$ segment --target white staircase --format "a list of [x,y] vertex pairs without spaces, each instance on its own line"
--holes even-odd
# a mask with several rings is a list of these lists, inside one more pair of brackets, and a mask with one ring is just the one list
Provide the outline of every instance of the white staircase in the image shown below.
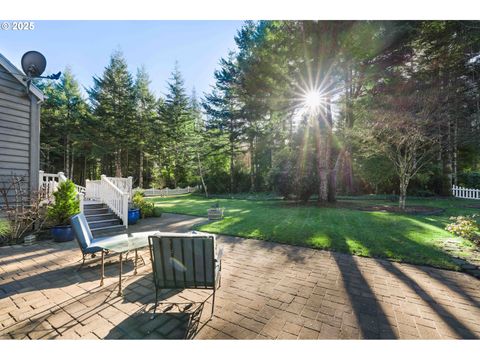
[[[86,187],[75,185],[77,190],[81,211],[86,217],[93,234],[96,235],[107,232],[115,232],[125,230],[128,226],[128,204],[132,196],[132,177],[127,178],[109,177],[102,175],[100,180],[86,180]],[[67,179],[62,172],[57,174],[47,173],[40,171],[39,178],[39,190],[44,200],[51,199],[53,192],[57,190],[59,184]]]
[[119,232],[124,231],[126,227],[122,224],[122,220],[105,204],[98,201],[86,200],[84,204],[84,210],[83,212],[86,218],[93,235],[95,236],[104,234],[105,233]]

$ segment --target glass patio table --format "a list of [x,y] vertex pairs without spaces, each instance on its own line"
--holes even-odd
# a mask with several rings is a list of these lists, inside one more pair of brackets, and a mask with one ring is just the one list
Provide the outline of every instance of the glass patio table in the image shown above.
[[102,241],[98,243],[98,246],[102,247],[101,257],[101,279],[100,286],[104,285],[103,284],[104,278],[104,257],[107,252],[118,253],[119,255],[119,285],[118,296],[122,296],[122,281],[123,255],[133,251],[135,252],[134,275],[137,275],[138,250],[144,248],[148,246],[148,236],[153,234],[156,232],[149,232],[147,233],[141,233],[135,234],[131,237],[124,237],[117,240],[107,241]]

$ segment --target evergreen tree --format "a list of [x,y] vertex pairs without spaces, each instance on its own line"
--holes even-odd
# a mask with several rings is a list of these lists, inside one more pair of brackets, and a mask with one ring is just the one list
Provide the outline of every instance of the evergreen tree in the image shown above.
[[138,151],[138,187],[143,188],[144,184],[144,173],[145,151],[149,139],[154,136],[152,132],[157,115],[156,109],[157,105],[157,100],[149,88],[150,82],[149,77],[144,67],[137,70],[135,86],[136,113],[134,135],[134,146]]
[[82,144],[85,138],[85,130],[84,125],[88,116],[88,109],[86,103],[81,94],[79,85],[74,77],[70,68],[66,68],[58,82],[50,82],[40,84],[46,96],[46,102],[42,105],[41,126],[41,143],[42,161],[44,162],[46,170],[55,172],[62,171],[70,178],[74,177],[76,159],[83,152],[83,148]]
[[189,157],[191,150],[189,144],[189,140],[194,130],[194,119],[190,110],[189,98],[186,94],[183,78],[179,69],[178,63],[176,63],[169,82],[168,83],[168,90],[163,105],[160,110],[160,120],[161,128],[164,134],[165,144],[165,161],[167,173],[170,182],[175,188],[179,184],[186,184],[190,181]]
[[211,132],[214,143],[215,150],[228,155],[230,164],[229,170],[230,176],[230,192],[234,191],[235,184],[234,173],[234,165],[235,158],[241,151],[241,144],[244,139],[245,131],[245,122],[241,112],[241,104],[238,97],[239,87],[238,82],[239,70],[235,60],[235,53],[230,53],[228,59],[220,59],[220,69],[215,71],[214,76],[216,80],[215,86],[210,94],[207,94],[202,104],[208,117],[207,122],[207,127]]
[[104,149],[103,159],[104,161],[104,170],[108,170],[106,163],[113,154],[114,161],[114,172],[116,177],[122,177],[123,173],[122,168],[127,168],[128,164],[128,157],[129,135],[134,126],[136,117],[135,112],[135,91],[132,77],[128,70],[127,64],[121,52],[117,51],[112,54],[109,65],[105,69],[102,77],[94,77],[94,87],[88,90],[91,102],[94,108],[94,114],[99,120],[99,124],[101,128],[99,132],[99,139],[103,145]]

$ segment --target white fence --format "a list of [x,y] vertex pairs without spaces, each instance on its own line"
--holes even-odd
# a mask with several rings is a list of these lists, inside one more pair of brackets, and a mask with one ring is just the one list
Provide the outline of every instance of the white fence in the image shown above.
[[[152,188],[148,189],[143,189],[143,190],[145,197],[146,196],[172,196],[191,193],[197,191],[197,187],[191,187],[187,186],[186,188],[178,188],[172,189],[168,188],[160,189],[156,189]],[[142,190],[138,188],[134,191],[138,191]]]
[[480,200],[480,190],[478,189],[471,189],[460,187],[454,185],[452,189],[452,193],[454,197],[466,199],[473,199]]

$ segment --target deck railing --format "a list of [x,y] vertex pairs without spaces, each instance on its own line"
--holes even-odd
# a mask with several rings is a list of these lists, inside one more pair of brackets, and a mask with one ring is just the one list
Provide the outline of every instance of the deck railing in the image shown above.
[[85,195],[86,199],[100,201],[101,199],[100,192],[101,180],[88,180],[87,178],[86,183],[86,190]]
[[120,189],[106,176],[102,174],[101,178],[100,191],[100,200],[104,203],[122,220],[123,224],[127,229],[128,226],[128,200],[129,196],[127,192],[125,192]]
[[459,187],[455,185],[452,188],[452,193],[454,197],[465,199],[473,199],[480,200],[480,189],[472,189],[460,187]]
[[[39,192],[42,200],[51,200],[55,191],[57,191],[59,184],[67,180],[67,178],[63,172],[56,173],[46,173],[40,169],[39,174]],[[74,184],[77,191],[77,197],[80,203],[80,211],[83,212],[83,205],[86,191],[85,187],[75,184]]]
[[128,193],[129,197],[130,200],[132,196],[132,178],[131,176],[126,178],[116,177],[108,177],[109,182],[110,181],[121,190],[124,192]]

